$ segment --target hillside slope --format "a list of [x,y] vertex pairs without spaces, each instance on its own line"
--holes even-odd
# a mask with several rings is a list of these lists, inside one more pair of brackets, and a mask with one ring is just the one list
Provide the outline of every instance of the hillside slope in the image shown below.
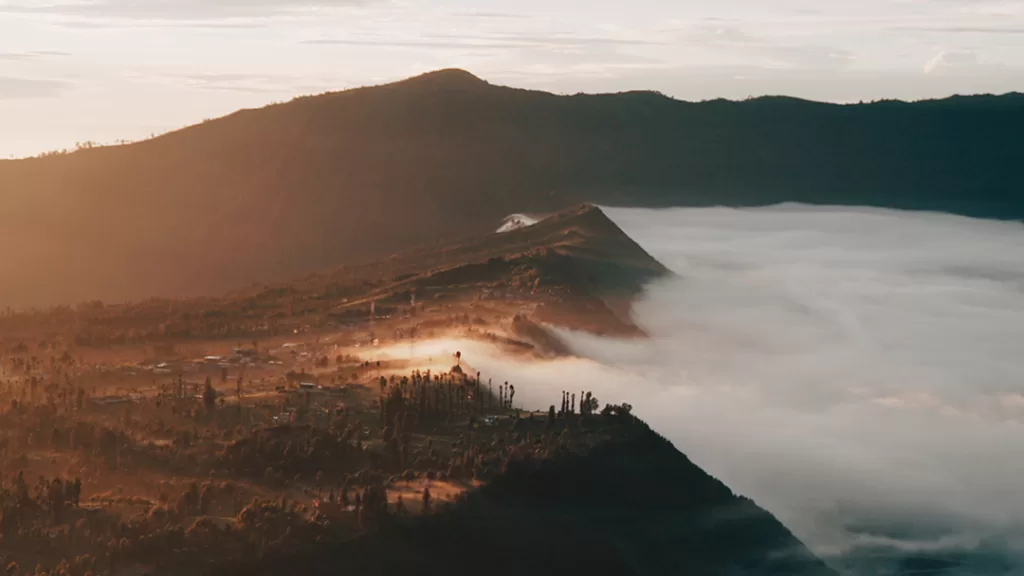
[[534,225],[502,233],[490,233],[437,247],[399,254],[377,262],[322,271],[279,283],[263,283],[229,292],[217,298],[167,299],[153,298],[131,303],[56,308],[46,313],[0,314],[0,336],[22,338],[43,327],[81,345],[144,344],[212,338],[265,338],[304,330],[367,329],[372,309],[382,326],[389,317],[411,331],[470,325],[480,332],[511,331],[519,342],[532,342],[538,349],[566,353],[564,347],[537,322],[600,334],[631,336],[643,334],[631,319],[631,304],[649,282],[672,273],[640,247],[595,206],[581,205],[549,216]]
[[1024,174],[1018,168],[1024,124],[1024,98],[1020,95],[964,97],[910,104],[895,102],[840,107],[786,98],[686,103],[651,93],[564,96],[493,86],[465,72],[450,69],[392,84],[299,99],[289,103],[241,112],[145,142],[39,159],[0,161],[0,239],[8,249],[0,263],[0,303],[17,305],[216,293],[252,282],[285,278],[329,266],[370,262],[410,248],[493,231],[508,214],[556,211],[583,201],[635,205],[761,204],[782,201],[872,205],[941,210],[986,217],[1024,218]]
[[432,515],[409,522],[398,522],[356,540],[285,547],[258,560],[217,567],[210,573],[222,574],[320,576],[348,573],[367,576],[392,574],[523,575],[600,574],[630,576],[692,574],[707,576],[832,576],[836,575],[770,514],[709,475],[642,423],[636,421],[585,454],[570,454],[547,461],[510,463],[507,471],[460,502]]

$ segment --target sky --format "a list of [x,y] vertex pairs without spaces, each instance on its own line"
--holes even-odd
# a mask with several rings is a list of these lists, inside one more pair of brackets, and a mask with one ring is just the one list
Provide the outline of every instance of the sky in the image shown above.
[[232,112],[302,95],[391,81],[436,69],[459,66],[493,83],[565,93],[652,89],[685,100],[781,94],[838,102],[891,98],[916,99],[971,93],[999,93],[1024,89],[1024,0],[780,0],[630,0],[450,0],[441,2],[399,0],[0,0],[0,158],[27,156],[88,141],[103,143],[139,139]]
[[[1024,224],[916,212],[786,205],[769,208],[604,209],[635,240],[678,275],[650,285],[632,312],[650,339],[619,340],[559,331],[579,357],[530,363],[500,357],[484,345],[462,342],[446,345],[486,378],[514,383],[521,405],[540,410],[558,402],[561,389],[593,391],[602,403],[630,402],[637,414],[705,470],[770,511],[817,553],[832,558],[866,546],[890,546],[903,550],[971,549],[987,539],[1007,542],[1007,554],[1024,562],[1024,366],[1019,353],[1024,327]],[[424,354],[429,346],[416,344],[417,353]],[[430,353],[442,357],[442,346]]]

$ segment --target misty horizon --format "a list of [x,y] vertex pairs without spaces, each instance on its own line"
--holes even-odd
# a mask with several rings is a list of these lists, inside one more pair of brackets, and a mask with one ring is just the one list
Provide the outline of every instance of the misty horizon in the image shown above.
[[123,0],[60,3],[26,0],[9,0],[0,5],[0,115],[8,120],[0,137],[0,157],[22,157],[73,146],[75,142],[135,140],[230,113],[301,95],[392,81],[448,66],[468,69],[495,83],[567,94],[655,90],[686,101],[779,94],[830,102],[855,102],[891,98],[907,100],[1019,90],[1024,77],[1019,24],[1023,16],[1019,3],[996,0],[905,3],[874,1],[856,3],[788,1],[767,6],[744,0],[705,5],[643,0],[627,9],[614,3],[561,0],[554,2],[459,1],[441,6],[334,0],[284,0],[241,2],[131,2]]

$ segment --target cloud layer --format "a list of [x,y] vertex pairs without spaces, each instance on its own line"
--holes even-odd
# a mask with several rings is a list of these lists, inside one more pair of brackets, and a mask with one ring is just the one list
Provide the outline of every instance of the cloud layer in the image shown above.
[[228,18],[266,16],[289,11],[343,6],[357,6],[363,4],[365,0],[99,0],[82,2],[15,2],[0,4],[0,12],[27,14],[53,14],[90,17],[140,19],[200,20],[211,18]]
[[58,96],[70,89],[70,84],[64,81],[52,80],[44,80],[14,77],[8,77],[0,76],[0,100],[9,99],[19,99],[50,98]]
[[654,335],[654,345],[641,353],[587,338],[574,338],[580,350],[604,363],[649,371],[649,377],[667,389],[685,390],[689,396],[675,405],[676,417],[666,414],[666,432],[734,487],[760,499],[821,549],[849,546],[851,517],[868,520],[884,511],[956,519],[975,528],[1006,529],[1024,520],[1024,488],[1018,483],[1024,451],[1024,365],[1015,344],[1024,341],[1024,261],[1024,225],[940,215],[873,210],[830,210],[791,206],[752,210],[612,211],[613,219],[681,277],[652,287],[635,313]]
[[582,358],[529,365],[498,357],[485,346],[462,342],[428,344],[418,352],[441,356],[459,346],[465,359],[494,378],[513,381],[523,404],[540,409],[558,401],[561,389],[594,391],[602,402],[630,402],[639,414],[709,472],[771,511],[819,554],[837,559],[868,547],[898,551],[975,550],[1001,538],[999,554],[1019,553],[1024,522],[1024,427],[1024,363],[1019,359],[1024,325],[1024,224],[974,220],[946,215],[788,206],[764,209],[607,210],[610,216],[642,245],[680,275],[650,287],[634,316],[652,334],[649,342],[617,341],[564,332]]

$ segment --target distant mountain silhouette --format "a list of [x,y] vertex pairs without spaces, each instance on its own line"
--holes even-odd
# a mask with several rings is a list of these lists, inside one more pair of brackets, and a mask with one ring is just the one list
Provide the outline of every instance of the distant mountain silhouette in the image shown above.
[[495,231],[508,214],[556,211],[584,201],[620,205],[755,205],[785,201],[940,210],[981,217],[1024,218],[1024,172],[1018,166],[1024,147],[1024,97],[1020,95],[959,97],[915,103],[889,102],[843,106],[783,98],[687,103],[649,92],[567,96],[493,86],[464,71],[446,70],[387,85],[327,94],[235,114],[133,145],[85,150],[63,156],[0,162],[0,239],[5,247],[0,263],[0,304],[31,304],[217,293],[256,281],[281,279],[330,266],[368,262],[414,247]]

